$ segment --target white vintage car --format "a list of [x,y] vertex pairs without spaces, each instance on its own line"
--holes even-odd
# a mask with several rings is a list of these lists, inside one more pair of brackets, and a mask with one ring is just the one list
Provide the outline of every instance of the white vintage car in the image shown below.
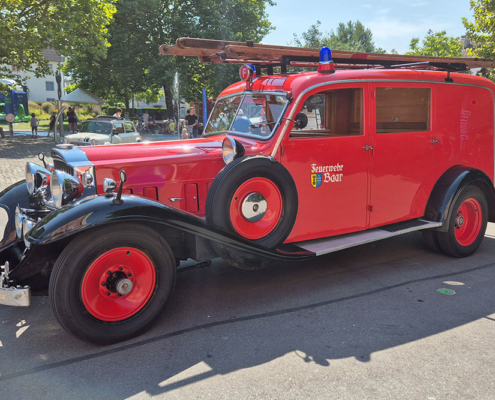
[[78,146],[103,145],[109,144],[132,143],[141,142],[142,139],[139,132],[136,129],[132,121],[117,118],[110,116],[100,116],[94,119],[90,119],[83,122],[78,133],[67,135],[64,138],[64,143],[69,143]]

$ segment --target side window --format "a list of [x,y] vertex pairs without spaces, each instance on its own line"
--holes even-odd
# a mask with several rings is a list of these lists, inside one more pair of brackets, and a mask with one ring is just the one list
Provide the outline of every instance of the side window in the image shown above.
[[376,133],[381,134],[403,132],[409,132],[430,131],[430,116],[431,90],[428,88],[411,88],[383,87],[377,88],[376,97]]
[[125,122],[124,125],[124,129],[126,133],[134,132],[134,128],[132,123],[130,122]]
[[308,123],[306,127],[302,129],[294,129],[291,133],[291,137],[324,136],[342,136],[361,135],[363,131],[362,125],[363,115],[363,91],[360,87],[350,89],[340,89],[332,90],[312,95],[306,99],[301,110],[308,118]]
[[124,133],[124,128],[122,124],[120,123],[116,124],[115,124],[113,128],[113,133],[119,134],[120,133]]

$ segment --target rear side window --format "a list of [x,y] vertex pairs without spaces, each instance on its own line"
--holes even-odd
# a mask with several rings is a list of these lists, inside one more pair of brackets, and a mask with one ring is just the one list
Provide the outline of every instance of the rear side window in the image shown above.
[[132,123],[130,122],[125,122],[124,124],[124,128],[126,133],[134,132],[134,128]]
[[349,136],[362,134],[363,104],[363,90],[360,88],[353,88],[349,89],[342,89],[332,90],[312,95],[306,99],[300,112],[304,113],[308,118],[308,123],[306,127],[302,129],[294,129],[291,133],[291,137],[324,136]]
[[409,132],[430,131],[430,116],[431,90],[428,88],[409,88],[387,87],[377,88],[376,95],[376,132],[380,134],[402,132]]
[[115,124],[113,128],[113,133],[124,133],[124,128],[122,124],[120,123],[116,124]]

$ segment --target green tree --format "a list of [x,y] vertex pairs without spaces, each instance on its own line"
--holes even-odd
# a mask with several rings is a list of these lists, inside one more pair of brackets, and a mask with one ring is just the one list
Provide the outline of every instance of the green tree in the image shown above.
[[133,96],[141,97],[156,94],[163,88],[165,92],[169,114],[172,108],[174,73],[179,72],[181,97],[187,100],[195,100],[201,98],[201,88],[205,87],[209,96],[216,96],[221,89],[237,80],[237,68],[227,65],[205,65],[190,57],[173,57],[160,55],[158,48],[162,44],[174,44],[178,37],[196,37],[240,41],[252,40],[259,41],[268,33],[271,27],[266,14],[266,5],[275,3],[265,0],[136,0],[118,2],[116,14],[108,29],[110,46],[106,58],[86,52],[71,59],[67,67],[80,86],[90,90],[107,99],[119,99],[127,104]]
[[322,22],[318,20],[315,24],[311,25],[307,31],[302,33],[300,39],[294,32],[293,37],[291,44],[299,47],[314,48],[320,48],[324,46],[325,37],[325,33],[320,30],[321,23]]
[[[96,56],[103,57],[109,44],[106,38],[107,32],[107,26],[115,12],[114,1],[88,0],[69,1],[65,0],[0,0],[1,27],[0,32],[0,75],[7,78],[17,79],[17,75],[12,73],[12,66],[28,72],[32,72],[38,77],[49,74],[48,63],[41,51],[49,47],[66,57],[74,57],[86,51],[92,51]],[[4,84],[0,89],[5,90]]]
[[364,26],[360,21],[343,23],[339,23],[336,30],[328,33],[320,31],[321,22],[317,20],[316,24],[311,25],[307,31],[302,33],[300,39],[295,33],[291,44],[302,47],[315,48],[319,48],[326,45],[332,49],[359,52],[377,52],[375,51],[385,52],[385,50],[374,46],[372,31]]
[[326,43],[330,48],[334,48],[339,50],[343,50],[361,52],[375,52],[375,49],[372,32],[369,28],[365,28],[363,24],[359,21],[354,22],[350,21],[345,24],[340,22],[335,32],[332,31]]
[[447,36],[446,31],[436,32],[429,30],[421,45],[419,44],[420,40],[419,38],[413,38],[409,44],[410,51],[405,54],[412,55],[434,56],[445,57],[462,57],[462,45],[459,37]]
[[[495,57],[495,3],[491,0],[471,0],[471,8],[474,12],[474,22],[470,22],[465,18],[462,19],[467,32],[468,37],[472,43],[473,47],[472,49],[468,49],[468,53],[477,57],[483,58],[494,59]],[[495,81],[495,73],[491,70],[485,72],[486,76]]]

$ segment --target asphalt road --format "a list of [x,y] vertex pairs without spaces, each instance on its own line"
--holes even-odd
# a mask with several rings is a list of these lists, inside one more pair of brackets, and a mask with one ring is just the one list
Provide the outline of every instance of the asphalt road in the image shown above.
[[[217,258],[210,267],[185,269],[179,273],[175,295],[153,328],[144,335],[127,342],[107,347],[95,347],[72,338],[58,325],[52,314],[47,297],[35,297],[31,308],[11,308],[0,306],[0,399],[88,399],[206,398],[223,399],[245,398],[406,399],[494,399],[495,350],[495,300],[493,289],[495,278],[495,226],[490,224],[487,236],[476,255],[463,259],[454,259],[427,251],[418,232],[320,257],[311,262],[256,271],[238,271]],[[453,295],[440,294],[439,289],[453,290]]]

